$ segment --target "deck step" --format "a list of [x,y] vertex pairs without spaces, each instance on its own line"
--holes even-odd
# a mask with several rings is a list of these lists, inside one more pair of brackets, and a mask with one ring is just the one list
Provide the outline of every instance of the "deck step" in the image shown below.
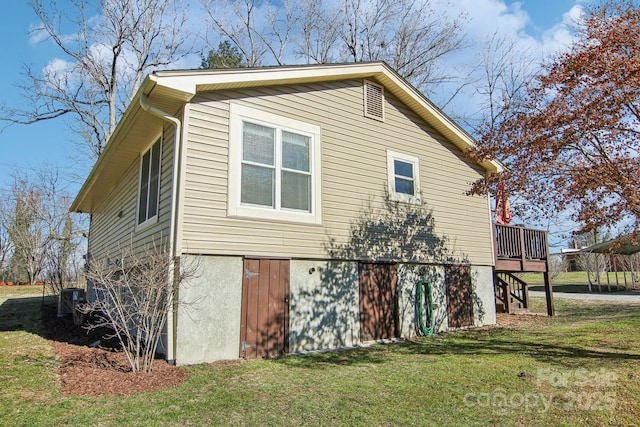
[[[520,314],[529,312],[527,308],[522,307],[522,304],[518,303],[513,303],[512,306],[512,313]],[[497,300],[496,301],[496,312],[501,313],[506,313],[507,311],[507,307],[506,309],[505,304]]]

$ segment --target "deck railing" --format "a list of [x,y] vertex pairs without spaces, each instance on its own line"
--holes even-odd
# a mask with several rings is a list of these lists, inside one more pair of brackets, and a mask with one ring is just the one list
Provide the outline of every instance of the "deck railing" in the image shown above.
[[[509,273],[524,272],[532,272],[543,273],[548,315],[554,315],[553,298],[553,293],[550,272],[550,264],[547,233],[546,231],[494,224],[495,264],[494,276],[496,283],[496,295],[497,303],[501,303],[510,313],[513,307],[512,302],[516,301],[525,309],[528,305],[528,289],[526,283]],[[514,279],[505,280],[504,276]]]
[[501,259],[545,260],[547,259],[548,255],[547,233],[546,231],[496,224],[494,226],[495,233],[496,253],[496,258]]
[[522,280],[510,273],[497,273],[495,276],[495,283],[494,283],[497,302],[501,304],[503,310],[508,313],[512,313],[515,312],[516,308],[528,309],[529,302],[528,291],[528,284]]

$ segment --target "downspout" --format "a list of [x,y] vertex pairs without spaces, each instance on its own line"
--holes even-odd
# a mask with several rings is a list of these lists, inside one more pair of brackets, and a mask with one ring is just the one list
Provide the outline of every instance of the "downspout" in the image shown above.
[[[173,162],[171,219],[170,224],[169,252],[175,265],[175,261],[178,255],[176,251],[176,232],[177,228],[179,203],[178,199],[179,193],[179,181],[178,176],[179,160],[181,156],[182,146],[181,130],[182,124],[179,119],[149,104],[145,93],[140,93],[139,102],[142,109],[164,120],[173,123],[175,128]],[[176,319],[175,313],[176,307],[174,299],[173,279],[174,275],[172,270],[168,278],[169,293],[172,299],[169,310],[167,314],[167,352],[166,357],[168,362],[172,364],[175,363],[176,357],[176,327],[175,323]]]

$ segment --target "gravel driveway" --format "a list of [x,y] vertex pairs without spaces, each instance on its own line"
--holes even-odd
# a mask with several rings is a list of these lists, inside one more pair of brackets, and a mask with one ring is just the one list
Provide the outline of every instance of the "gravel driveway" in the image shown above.
[[[583,300],[601,301],[624,302],[640,303],[640,291],[630,291],[626,292],[619,292],[611,293],[607,292],[597,293],[598,292],[590,293],[571,293],[553,292],[554,298],[560,299]],[[534,297],[545,297],[545,293],[541,291],[529,291],[529,296]]]

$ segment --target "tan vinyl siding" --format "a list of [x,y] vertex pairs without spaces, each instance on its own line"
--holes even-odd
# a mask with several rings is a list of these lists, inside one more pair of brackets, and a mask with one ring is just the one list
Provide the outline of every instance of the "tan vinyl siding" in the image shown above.
[[[379,207],[387,180],[387,149],[419,157],[423,198],[433,210],[438,235],[447,235],[457,256],[466,258],[474,264],[492,265],[490,218],[486,198],[465,196],[470,184],[484,173],[481,167],[467,164],[462,153],[389,93],[385,94],[385,123],[363,116],[363,89],[361,79],[339,82],[274,87],[209,93],[195,99],[191,105],[187,125],[187,156],[184,195],[182,244],[184,252],[229,255],[279,256],[297,258],[323,258],[327,256],[325,246],[331,237],[342,239],[347,236],[352,222],[357,221],[368,199]],[[227,217],[227,202],[229,101],[321,127],[322,165],[322,226]]]
[[[143,228],[136,230],[140,158],[135,158],[130,164],[113,193],[105,198],[105,202],[94,211],[91,221],[89,244],[89,252],[95,260],[99,260],[118,255],[120,248],[131,248],[135,251],[143,249],[148,244],[166,239],[169,235],[172,182],[173,148],[174,130],[172,126],[167,126],[163,131],[162,153],[158,221]],[[153,142],[161,130],[159,128],[149,132],[149,145]],[[122,211],[122,217],[118,218],[119,211]]]

